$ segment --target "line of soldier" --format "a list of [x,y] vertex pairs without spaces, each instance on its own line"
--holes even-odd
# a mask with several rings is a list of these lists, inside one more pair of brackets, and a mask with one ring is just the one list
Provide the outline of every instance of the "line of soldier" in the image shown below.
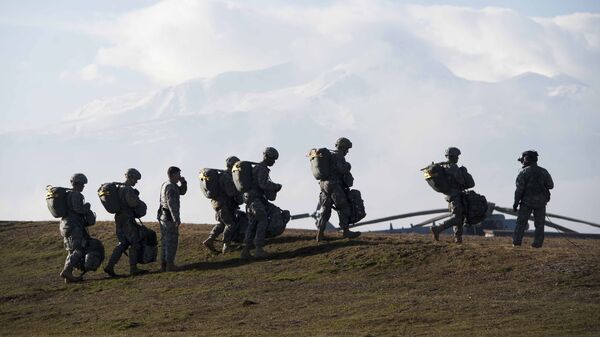
[[[203,245],[211,251],[218,252],[214,244],[223,233],[223,245],[221,251],[225,253],[233,251],[236,243],[243,243],[240,258],[246,259],[267,257],[268,253],[264,250],[265,238],[281,234],[291,215],[269,202],[267,194],[276,194],[283,186],[270,180],[269,171],[280,155],[275,148],[267,147],[263,153],[263,160],[252,167],[253,187],[241,195],[232,179],[232,171],[240,159],[234,156],[226,158],[226,170],[219,177],[219,184],[225,193],[215,196],[211,201],[218,224],[213,228]],[[545,207],[550,197],[549,190],[553,188],[553,182],[548,171],[537,165],[538,154],[534,151],[525,151],[519,159],[523,168],[517,177],[514,208],[518,213],[517,224],[513,236],[513,246],[520,246],[527,222],[533,211],[535,222],[535,237],[532,247],[541,247],[544,239]],[[350,231],[350,224],[355,222],[352,216],[352,203],[348,193],[352,184],[351,165],[345,159],[352,145],[349,139],[341,137],[335,144],[336,150],[331,151],[331,174],[319,181],[320,190],[319,203],[320,214],[316,222],[318,230],[316,240],[325,241],[325,229],[334,207],[338,214],[340,227],[343,231],[343,237],[351,239],[358,237],[362,233]],[[85,202],[82,192],[87,181],[85,174],[77,173],[71,177],[72,190],[67,195],[68,213],[60,220],[60,230],[68,255],[60,275],[67,282],[77,282],[82,280],[82,276],[76,276],[72,273],[76,267],[87,271],[88,258],[99,264],[104,256],[86,254],[86,249],[93,240],[87,232],[84,216],[90,213],[90,204]],[[104,270],[110,277],[117,277],[114,268],[122,255],[128,250],[130,276],[139,275],[148,272],[138,268],[140,245],[140,227],[136,222],[135,210],[142,202],[139,197],[139,192],[133,188],[141,178],[141,172],[131,167],[125,173],[125,182],[119,187],[119,196],[124,206],[115,214],[116,234],[119,242],[113,251]],[[157,215],[161,231],[161,271],[177,271],[175,259],[181,222],[180,213],[180,196],[187,192],[187,182],[178,167],[170,167],[167,172],[168,180],[161,185],[159,210]],[[461,193],[475,184],[466,168],[457,166],[460,149],[452,147],[446,150],[447,161],[443,163],[452,189],[445,195],[452,217],[441,225],[432,227],[431,231],[435,240],[439,240],[439,234],[447,228],[454,227],[455,242],[461,243],[465,214],[465,206],[461,198]],[[240,212],[239,205],[246,203],[246,212]],[[270,228],[270,221],[275,223],[275,228]],[[255,254],[250,253],[253,246]]]

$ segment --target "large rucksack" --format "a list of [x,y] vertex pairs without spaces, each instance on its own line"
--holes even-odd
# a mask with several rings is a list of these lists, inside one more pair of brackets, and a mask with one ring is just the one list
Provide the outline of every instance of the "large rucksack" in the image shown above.
[[487,212],[488,204],[485,196],[478,194],[473,191],[466,191],[462,193],[463,203],[465,206],[465,211],[466,223],[470,225],[474,225],[480,223],[485,219]]
[[318,149],[313,149],[309,152],[308,156],[311,164],[311,169],[314,177],[318,180],[324,180],[328,179],[331,174],[331,161],[332,155],[330,150],[326,148],[320,148]]
[[95,238],[88,238],[85,247],[84,246],[85,256],[82,265],[77,268],[85,272],[91,271],[95,271],[99,268],[103,261],[105,257],[105,250],[103,245],[101,241]]
[[202,191],[206,198],[213,199],[223,194],[220,184],[220,175],[222,172],[221,170],[206,168],[200,171],[199,175],[200,183],[200,187]]
[[68,208],[67,199],[68,194],[71,190],[67,188],[61,187],[54,187],[49,184],[46,188],[46,196],[47,206],[52,215],[56,218],[61,218],[67,216],[68,212]]
[[277,206],[273,204],[269,204],[267,211],[268,223],[267,228],[265,232],[265,237],[270,238],[275,237],[281,235],[284,231],[288,222],[289,222],[291,218],[289,210],[283,210]]
[[84,216],[83,215],[84,225],[86,227],[95,225],[96,221],[96,215],[93,211],[89,210],[88,210]]
[[232,175],[234,183],[239,193],[244,193],[252,189],[253,185],[253,169],[254,163],[246,161],[238,161],[233,167],[232,171]]
[[141,200],[140,199],[137,205],[133,210],[134,215],[136,218],[140,218],[144,217],[147,213],[147,207],[146,203]]
[[361,192],[355,189],[351,189],[348,193],[348,198],[351,204],[351,212],[350,223],[354,224],[359,222],[361,220],[366,216],[366,212],[364,204],[364,200],[362,199]]
[[468,189],[472,188],[476,185],[472,176],[463,165],[460,168],[461,173],[463,176],[465,183],[465,188]]
[[120,189],[123,184],[115,182],[102,184],[98,190],[98,195],[100,199],[102,204],[108,213],[115,214],[121,209],[121,204]]
[[432,164],[422,169],[425,179],[431,188],[437,192],[441,193],[446,194],[450,192],[450,184],[445,169],[442,165],[442,163],[432,163]]
[[158,249],[158,243],[157,236],[156,232],[149,228],[143,225],[139,226],[140,240],[140,247],[138,253],[138,263],[143,264],[151,263],[156,261],[157,257]]

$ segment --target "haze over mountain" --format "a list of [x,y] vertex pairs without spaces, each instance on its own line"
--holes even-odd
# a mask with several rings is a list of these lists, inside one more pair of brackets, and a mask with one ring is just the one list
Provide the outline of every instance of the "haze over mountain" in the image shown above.
[[[223,167],[226,156],[235,155],[247,160],[259,160],[264,146],[275,146],[282,155],[272,170],[272,179],[284,185],[276,204],[295,213],[314,211],[319,189],[311,173],[306,155],[312,147],[331,146],[339,136],[349,137],[355,144],[348,157],[355,177],[355,187],[363,192],[369,218],[446,206],[442,196],[429,189],[419,170],[432,161],[442,161],[445,147],[458,146],[462,151],[461,161],[475,177],[476,190],[500,205],[511,206],[519,152],[532,148],[540,151],[540,164],[552,172],[556,185],[548,211],[591,220],[599,219],[594,207],[600,198],[599,152],[600,126],[598,83],[600,47],[599,14],[577,14],[577,25],[572,17],[529,18],[507,9],[488,8],[480,10],[443,6],[398,6],[383,2],[339,4],[316,10],[288,7],[269,10],[237,4],[182,2],[166,1],[116,19],[116,24],[136,32],[137,41],[157,41],[157,45],[131,44],[134,39],[114,29],[106,33],[109,46],[98,51],[95,61],[99,76],[113,67],[134,69],[157,81],[156,88],[94,99],[74,111],[65,111],[60,121],[43,127],[13,128],[0,134],[3,189],[0,199],[0,216],[4,219],[38,220],[50,218],[42,199],[46,184],[66,185],[71,173],[81,171],[91,180],[84,193],[101,219],[109,219],[94,192],[102,182],[120,180],[126,167],[137,167],[143,175],[138,187],[149,206],[148,220],[158,205],[158,191],[168,165],[179,165],[190,183],[189,195],[182,198],[182,215],[186,222],[212,222],[213,213],[198,187],[197,172],[202,167]],[[173,41],[143,39],[146,34],[133,28],[155,16],[157,23],[149,28],[169,32],[170,26],[161,26],[161,20],[174,8],[190,10],[189,17],[174,28]],[[224,20],[210,23],[222,34],[213,51],[209,50],[197,25],[204,16]],[[142,59],[160,48],[172,48],[174,57],[161,55],[150,68]],[[480,37],[465,33],[470,28],[480,30]],[[311,220],[290,224],[310,228]],[[198,45],[180,46],[183,41],[193,42],[196,36]],[[116,55],[124,55],[120,65],[113,62]],[[230,63],[218,59],[231,54]],[[233,54],[243,47],[242,56]],[[206,62],[199,56],[206,51]],[[490,28],[498,30],[489,37]],[[245,19],[245,25],[233,24]]]

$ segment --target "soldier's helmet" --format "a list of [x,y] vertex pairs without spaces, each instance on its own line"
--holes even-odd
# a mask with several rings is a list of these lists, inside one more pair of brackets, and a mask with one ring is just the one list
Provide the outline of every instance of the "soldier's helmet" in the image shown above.
[[522,163],[526,156],[532,162],[537,162],[538,160],[538,155],[537,151],[533,150],[526,150],[528,151],[524,151],[519,159],[520,163],[521,161]]
[[141,174],[137,169],[133,168],[129,168],[125,173],[125,176],[128,178],[132,178],[138,180],[142,179],[141,178]]
[[264,157],[276,160],[278,159],[279,155],[278,151],[275,148],[271,147],[266,147],[263,153]]
[[335,147],[338,149],[342,149],[346,150],[352,148],[352,143],[348,138],[342,137],[336,141]]
[[226,166],[229,167],[233,167],[233,165],[237,162],[241,160],[237,157],[235,156],[231,156],[226,159]]
[[88,183],[88,180],[86,176],[82,173],[75,173],[71,178],[71,183],[75,183],[86,184]]
[[450,147],[446,149],[445,155],[446,157],[451,156],[457,156],[461,155],[461,152],[458,148],[454,147]]

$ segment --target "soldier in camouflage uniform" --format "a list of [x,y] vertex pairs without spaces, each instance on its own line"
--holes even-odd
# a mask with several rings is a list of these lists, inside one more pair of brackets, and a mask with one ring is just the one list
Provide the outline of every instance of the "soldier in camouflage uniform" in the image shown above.
[[319,183],[321,190],[319,200],[319,208],[321,213],[316,223],[318,230],[316,240],[321,241],[325,239],[324,233],[328,222],[331,216],[332,207],[335,206],[339,219],[339,225],[343,232],[344,238],[355,238],[360,236],[361,232],[354,232],[349,229],[352,213],[352,206],[347,194],[350,188],[353,184],[353,178],[351,172],[351,165],[344,159],[352,145],[350,140],[342,137],[337,140],[335,146],[337,151],[332,151],[332,161],[331,174],[327,180],[321,180]]
[[439,241],[439,234],[450,227],[454,227],[454,241],[461,245],[464,224],[466,217],[464,205],[462,199],[462,192],[467,189],[474,187],[475,183],[465,167],[457,165],[461,153],[459,149],[454,147],[450,147],[446,151],[447,162],[442,165],[445,169],[446,174],[450,187],[450,192],[446,194],[445,198],[448,203],[448,207],[452,215],[449,219],[445,221],[439,226],[432,226],[431,231],[436,241]]
[[81,173],[76,173],[71,177],[72,190],[67,193],[67,206],[68,208],[67,215],[60,220],[60,232],[63,237],[65,248],[68,252],[64,267],[59,276],[63,277],[66,283],[82,281],[82,276],[73,276],[73,271],[75,267],[82,265],[85,258],[85,253],[84,249],[88,236],[84,217],[90,210],[90,204],[85,202],[82,192],[88,181],[86,176]]
[[133,168],[126,170],[124,185],[119,188],[119,193],[121,208],[115,215],[116,233],[119,243],[114,249],[112,254],[104,270],[110,277],[118,277],[114,270],[114,268],[121,256],[129,248],[128,254],[130,267],[130,275],[134,276],[146,273],[149,271],[137,268],[138,258],[138,253],[141,247],[141,240],[139,230],[139,226],[134,219],[136,219],[134,209],[139,206],[142,202],[139,197],[139,192],[134,187],[141,178],[141,173]]
[[267,252],[263,249],[265,242],[265,236],[268,224],[268,216],[267,214],[268,200],[274,200],[277,192],[281,190],[282,185],[272,182],[269,177],[270,167],[274,165],[279,156],[278,152],[275,148],[267,147],[263,154],[263,161],[253,167],[253,183],[254,185],[250,191],[246,192],[243,196],[249,221],[244,240],[244,246],[241,253],[241,258],[246,260],[251,258],[250,247],[254,242],[255,250],[254,257],[259,258],[263,258],[267,256]]
[[241,195],[237,190],[233,181],[232,174],[232,169],[235,163],[241,160],[235,156],[231,156],[226,159],[226,170],[221,173],[219,177],[219,185],[224,194],[211,199],[211,204],[215,212],[215,217],[218,224],[214,226],[208,238],[202,243],[205,247],[214,252],[218,252],[214,245],[215,241],[222,232],[223,234],[223,243],[222,252],[225,253],[232,251],[232,237],[235,233],[238,227],[237,220],[237,213],[239,206],[243,201]]
[[544,231],[546,212],[546,205],[550,199],[550,191],[554,186],[553,180],[547,170],[537,165],[538,159],[538,152],[531,150],[522,153],[522,156],[518,159],[522,164],[522,169],[518,175],[516,181],[516,189],[514,199],[513,209],[518,212],[518,216],[515,229],[513,235],[513,245],[517,247],[521,245],[524,232],[531,214],[533,213],[535,229],[534,237],[534,241],[531,246],[535,248],[542,247],[544,239]]
[[161,185],[160,200],[160,206],[158,214],[158,220],[160,224],[161,236],[161,271],[175,271],[179,268],[174,263],[178,246],[179,228],[181,224],[180,211],[180,196],[187,192],[187,181],[181,175],[181,170],[177,167],[172,166],[168,168],[167,172],[169,180]]

